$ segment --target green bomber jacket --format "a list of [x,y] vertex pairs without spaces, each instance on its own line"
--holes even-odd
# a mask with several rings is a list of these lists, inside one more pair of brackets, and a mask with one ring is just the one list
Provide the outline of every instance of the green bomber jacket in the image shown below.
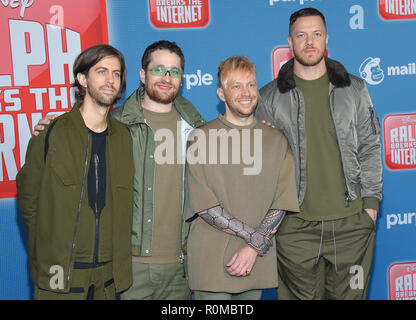
[[[28,146],[25,163],[16,178],[17,190],[17,199],[24,225],[28,233],[28,252],[32,281],[40,288],[57,292],[69,292],[75,260],[83,255],[79,253],[87,250],[84,259],[92,255],[92,234],[98,225],[88,225],[90,220],[86,220],[85,216],[94,216],[88,203],[87,175],[91,156],[92,139],[79,110],[79,104],[75,104],[71,111],[62,115],[52,122],[53,130],[44,130],[37,136],[32,137]],[[101,231],[111,230],[111,235],[105,235],[109,241],[105,243],[105,250],[112,255],[114,281],[117,293],[130,288],[132,281],[131,258],[131,236],[133,193],[133,164],[131,136],[127,128],[117,120],[108,117],[108,135],[106,141],[106,154],[107,178],[106,207],[112,215],[105,221],[111,228],[99,225]],[[60,276],[58,270],[63,271],[63,285],[59,285],[59,280],[54,284],[54,276]],[[105,236],[101,233],[100,240]]]

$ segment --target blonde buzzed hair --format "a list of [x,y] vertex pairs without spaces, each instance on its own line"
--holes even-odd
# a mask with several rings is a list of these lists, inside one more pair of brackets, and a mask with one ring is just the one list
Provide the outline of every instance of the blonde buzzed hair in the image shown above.
[[219,63],[217,76],[219,87],[223,88],[226,87],[227,81],[230,75],[231,74],[237,71],[241,71],[246,72],[253,73],[257,76],[257,70],[253,62],[250,61],[248,57],[244,56],[233,56]]

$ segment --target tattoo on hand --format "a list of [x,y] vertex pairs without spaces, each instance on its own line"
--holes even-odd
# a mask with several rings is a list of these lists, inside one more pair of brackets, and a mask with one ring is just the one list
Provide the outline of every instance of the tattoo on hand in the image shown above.
[[270,209],[262,221],[259,227],[259,229],[263,230],[264,233],[268,233],[272,232],[278,228],[286,214],[286,211],[282,210]]
[[272,232],[278,227],[286,212],[279,210],[269,210],[259,227],[256,229],[235,218],[223,208],[220,205],[200,212],[199,215],[204,221],[222,231],[240,237],[250,246],[258,252],[261,256],[265,254],[270,247],[272,247],[274,234]]

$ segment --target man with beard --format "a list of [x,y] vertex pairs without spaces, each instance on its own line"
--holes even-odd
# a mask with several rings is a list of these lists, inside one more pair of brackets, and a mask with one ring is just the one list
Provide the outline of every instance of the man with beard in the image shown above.
[[[195,298],[199,300],[260,300],[263,288],[273,288],[277,286],[276,250],[267,250],[275,243],[274,234],[287,211],[299,211],[294,176],[293,158],[286,139],[281,133],[257,121],[253,115],[258,99],[256,72],[254,64],[245,57],[236,56],[224,60],[218,68],[218,96],[225,104],[225,114],[190,133],[190,141],[194,141],[188,148],[188,168],[187,180],[189,184],[186,211],[191,227],[187,244],[188,254],[189,286],[195,291]],[[245,159],[253,155],[254,161],[261,165],[253,164],[257,171],[247,170]]]
[[[256,116],[259,120],[267,120],[283,133],[288,140],[294,156],[300,213],[295,215],[288,215],[277,232],[277,251],[279,278],[278,299],[365,299],[367,291],[373,256],[376,220],[379,202],[382,197],[382,175],[380,133],[379,123],[364,81],[348,73],[340,62],[324,57],[328,40],[325,19],[321,12],[313,8],[305,8],[291,14],[288,41],[294,55],[281,69],[277,78],[260,90],[261,98]],[[358,270],[361,279],[357,285],[350,285]]]
[[[112,109],[110,115],[128,126],[133,140],[134,176],[134,194],[132,240],[133,268],[133,286],[122,295],[122,299],[169,299],[174,300],[189,299],[190,293],[184,270],[185,238],[188,232],[187,225],[182,222],[183,186],[186,140],[191,129],[206,123],[191,102],[178,94],[182,81],[185,59],[182,51],[175,42],[160,40],[148,46],[142,56],[140,74],[142,86],[132,93],[122,107]],[[43,129],[43,124],[48,123],[51,117],[41,120],[34,129],[38,131]],[[174,161],[166,161],[167,158]]]
[[118,50],[108,45],[97,45],[84,50],[76,59],[73,66],[77,100],[71,111],[55,119],[45,131],[30,140],[25,163],[16,178],[18,203],[28,235],[28,251],[32,279],[35,285],[34,299],[115,299],[119,293],[129,288],[132,282],[130,230],[132,225],[133,181],[132,141],[128,130],[122,123],[108,116],[109,107],[117,101],[125,87],[126,72],[124,58]]
[[125,299],[167,299],[174,300],[189,299],[190,293],[184,270],[184,243],[188,230],[182,222],[183,186],[186,140],[191,129],[206,123],[191,102],[178,95],[185,65],[185,58],[180,48],[173,42],[162,40],[149,45],[142,56],[142,67],[139,72],[142,86],[129,97],[122,107],[113,109],[111,114],[129,127],[133,140],[133,152],[135,167],[134,186],[135,190],[134,201],[132,243],[133,247],[133,286],[121,297]]

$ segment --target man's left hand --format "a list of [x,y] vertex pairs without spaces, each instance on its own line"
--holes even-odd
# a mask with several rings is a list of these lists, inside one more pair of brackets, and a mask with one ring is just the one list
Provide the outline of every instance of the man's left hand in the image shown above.
[[242,248],[236,251],[236,252],[226,266],[227,267],[226,272],[233,276],[249,276],[250,273],[255,263],[258,253],[250,246],[247,245]]

